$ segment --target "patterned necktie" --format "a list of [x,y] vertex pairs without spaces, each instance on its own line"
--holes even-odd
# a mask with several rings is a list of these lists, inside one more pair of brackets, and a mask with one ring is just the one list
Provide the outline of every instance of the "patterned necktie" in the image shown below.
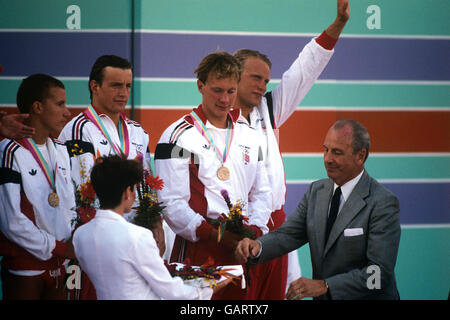
[[338,213],[340,203],[341,189],[339,186],[335,191],[333,196],[332,199],[330,210],[327,222],[325,243],[327,242],[330,232],[335,221]]

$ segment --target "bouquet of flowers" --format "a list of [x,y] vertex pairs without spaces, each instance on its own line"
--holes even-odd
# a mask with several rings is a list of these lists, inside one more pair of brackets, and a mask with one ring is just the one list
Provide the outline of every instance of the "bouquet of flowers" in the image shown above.
[[192,284],[202,286],[209,286],[213,288],[217,283],[225,279],[230,279],[235,284],[234,280],[240,277],[229,272],[233,271],[236,272],[235,268],[231,267],[228,268],[215,266],[214,261],[211,257],[208,257],[208,260],[202,265],[198,267],[190,265],[190,259],[186,259],[184,264],[176,263],[168,264],[167,261],[164,261],[167,268],[172,277],[178,277],[182,278],[184,282],[188,284]]
[[[86,181],[77,186],[74,182],[75,192],[75,196],[76,206],[75,210],[77,214],[75,218],[72,220],[72,224],[76,228],[88,222],[95,217],[97,207],[95,203],[97,197],[94,189],[86,172],[85,164],[79,159],[81,168],[80,173],[81,180]],[[73,146],[78,147],[78,145],[76,144]],[[94,161],[96,161],[96,157],[94,157]]]
[[162,206],[162,202],[159,202],[156,190],[162,190],[164,186],[164,181],[157,176],[155,177],[146,169],[144,172],[143,178],[137,189],[139,205],[136,209],[136,215],[134,218],[134,224],[150,229],[154,227],[155,223],[159,221],[163,210],[166,206]]
[[210,222],[214,225],[218,226],[218,237],[217,241],[220,242],[222,238],[225,231],[226,230],[241,236],[244,238],[246,237],[251,239],[255,239],[255,234],[253,230],[243,223],[248,223],[248,217],[243,214],[244,203],[239,199],[236,204],[232,204],[230,200],[228,192],[225,190],[221,190],[221,194],[225,201],[227,205],[229,210],[229,214],[227,215],[223,213],[220,215],[218,219],[214,219]]
[[96,209],[94,205],[96,198],[96,194],[89,180],[84,183],[80,184],[76,190],[75,196],[76,200],[76,208],[77,216],[71,221],[75,226],[79,226],[88,222],[93,218],[94,218],[96,213]]
[[[74,181],[76,208],[75,206],[76,215],[71,222],[75,229],[88,222],[95,217],[98,204],[97,196],[88,176],[86,172],[86,168],[80,157],[79,159],[81,168],[80,173],[81,180],[86,181],[77,186]],[[65,287],[70,293],[70,300],[80,300],[81,290],[75,286],[70,290],[68,286],[68,280],[71,274],[67,273],[64,280]],[[88,287],[92,286],[89,281],[86,283],[84,271],[81,275],[80,285]],[[71,259],[68,266],[79,266],[77,259]],[[99,154],[98,157],[94,157],[94,163],[99,158]],[[76,143],[73,147],[79,147]]]

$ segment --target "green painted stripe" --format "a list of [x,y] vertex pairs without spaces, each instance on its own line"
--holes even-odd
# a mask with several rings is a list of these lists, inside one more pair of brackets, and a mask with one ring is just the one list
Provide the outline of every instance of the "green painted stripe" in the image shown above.
[[[450,179],[450,155],[442,156],[405,156],[397,157],[379,156],[373,153],[368,159],[366,165],[367,170],[370,172],[371,176],[377,179],[403,179],[407,180],[416,179]],[[287,182],[295,180],[306,180],[310,181],[327,178],[323,163],[323,158],[320,156],[292,156],[284,155],[283,160],[285,167]],[[402,172],[395,172],[399,170]]]
[[143,81],[135,86],[136,104],[142,105],[167,106],[181,106],[198,105],[201,101],[201,96],[197,89],[196,81],[180,81],[182,82],[174,81]]
[[[436,228],[402,228],[402,232],[399,249],[396,270],[396,275],[401,299],[432,299],[447,300],[449,292],[450,274],[447,267],[450,266],[450,228]],[[426,273],[420,271],[426,270]]]
[[[426,156],[420,155],[384,155],[371,154],[367,160],[366,167],[372,176],[377,179],[407,179],[450,179],[450,155],[430,155]],[[288,155],[284,155],[283,158],[287,180],[306,180],[310,181],[325,178],[327,177],[323,162],[323,157],[319,155],[302,155],[298,154],[293,156]]]
[[[88,80],[63,80],[66,90],[66,98],[67,104],[78,105],[85,105],[90,103],[88,84]],[[5,104],[11,105],[16,103],[16,94],[21,82],[21,80],[0,79],[0,105]]]
[[[401,236],[395,271],[398,289],[402,300],[447,300],[449,292],[450,274],[447,269],[450,264],[450,243],[448,240],[450,237],[450,228],[418,228],[411,229],[402,227]],[[312,278],[312,270],[309,246],[308,244],[298,249],[298,255],[303,277]]]
[[[342,107],[424,107],[450,107],[450,85],[434,84],[373,84],[365,83],[361,84],[355,83],[319,83],[314,85],[301,103],[302,106],[319,107],[327,106]],[[194,81],[144,81],[136,86],[136,104],[151,106],[186,106],[199,104],[200,96]],[[272,90],[278,83],[272,83],[268,86],[268,90]]]
[[[269,0],[231,0],[223,2],[203,0],[171,0],[161,1],[156,4],[152,1],[138,0],[137,7],[141,9],[140,14],[137,18],[137,28],[146,29],[229,31],[307,33],[320,33],[332,23],[336,16],[336,0],[322,0],[318,1],[302,0],[277,1]],[[425,8],[422,0],[359,0],[350,2],[351,17],[344,31],[349,34],[378,35],[450,35],[450,30],[448,26],[448,12],[450,12],[450,2],[446,0],[429,0]],[[372,15],[367,13],[367,8],[374,4],[379,6],[381,13],[381,30],[369,30],[367,26],[367,20]]]
[[441,107],[450,106],[450,85],[429,84],[425,85],[421,84],[360,84],[354,83],[350,84],[342,83],[319,83],[314,85],[301,104],[309,106],[333,106],[340,107],[344,106],[358,107],[371,106],[394,107],[402,106],[409,107],[419,107],[430,106]]
[[[336,16],[336,0],[311,1],[307,0],[286,0],[282,1],[264,0],[231,0],[223,2],[204,0],[169,0],[163,1],[135,0],[135,29],[219,31],[242,32],[320,33],[329,26]],[[359,0],[351,2],[351,18],[345,29],[344,34],[373,35],[406,35],[449,36],[448,19],[450,4],[449,0],[428,0],[425,10],[422,0]],[[131,29],[131,1],[127,0],[57,0],[42,0],[38,2],[31,0],[12,1],[8,0],[0,0],[0,29],[50,29],[67,30],[66,21],[70,16],[66,11],[71,4],[79,5],[81,12],[81,29]],[[372,14],[367,12],[367,7],[376,4],[381,10],[381,30],[368,30],[367,21]]]
[[67,104],[80,105],[85,105],[90,104],[90,96],[88,86],[88,80],[64,80],[63,82],[66,88],[66,96]]
[[[343,82],[329,83],[318,82],[314,85],[303,100],[301,106],[315,107],[358,108],[370,107],[389,108],[450,108],[450,85],[433,83],[429,84],[393,84],[347,83]],[[195,81],[159,81],[137,80],[135,84],[135,105],[150,106],[190,106],[197,105],[202,99],[197,89]],[[89,98],[87,80],[63,80],[66,87],[68,104],[80,105],[89,103]],[[15,103],[17,89],[20,84],[20,80],[0,79],[0,103],[9,104]],[[278,83],[269,84],[268,90],[272,90]]]
[[67,29],[66,21],[72,16],[72,12],[67,13],[67,8],[71,5],[77,5],[80,9],[81,25],[81,29],[131,29],[131,1],[127,0],[66,0],[38,0],[40,1],[28,0],[13,1],[7,0],[0,0],[0,29]]

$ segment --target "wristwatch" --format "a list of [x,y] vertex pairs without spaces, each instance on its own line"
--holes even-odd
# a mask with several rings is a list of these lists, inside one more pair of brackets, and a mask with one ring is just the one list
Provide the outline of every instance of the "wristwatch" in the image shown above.
[[327,290],[326,292],[326,296],[329,297],[327,298],[331,300],[332,298],[330,293],[329,286],[326,280],[324,280],[325,285]]

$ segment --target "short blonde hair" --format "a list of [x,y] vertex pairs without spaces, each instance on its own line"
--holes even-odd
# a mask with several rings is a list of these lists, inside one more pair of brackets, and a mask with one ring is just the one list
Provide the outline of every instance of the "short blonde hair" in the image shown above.
[[227,78],[233,78],[239,81],[240,79],[241,70],[240,65],[236,58],[230,54],[224,51],[216,51],[205,56],[197,67],[194,72],[197,76],[197,79],[206,84],[207,79],[211,74],[215,74],[218,79]]

